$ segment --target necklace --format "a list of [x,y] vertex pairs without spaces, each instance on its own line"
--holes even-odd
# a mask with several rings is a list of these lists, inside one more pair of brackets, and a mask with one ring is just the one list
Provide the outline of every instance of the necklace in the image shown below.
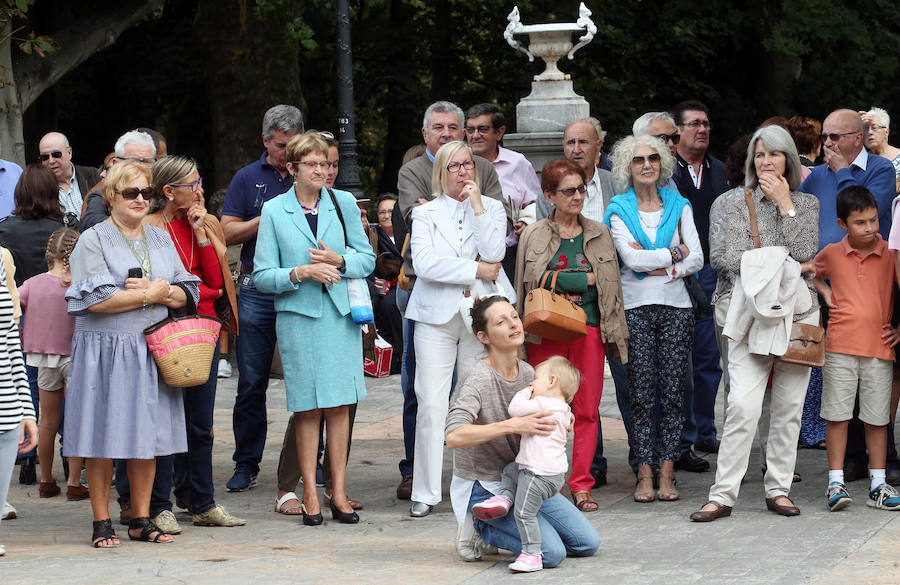
[[651,224],[649,220],[650,215],[658,212],[639,212],[638,216],[641,224],[645,227],[653,229],[658,227],[661,223],[662,215],[659,215],[655,224]]
[[111,222],[119,231],[141,268],[144,276],[152,281],[152,266],[149,246],[146,241],[145,226],[141,223],[141,235],[142,249],[140,250],[128,236],[124,232],[121,226],[110,216]]
[[178,249],[182,262],[185,263],[185,267],[189,272],[193,266],[194,252],[194,239],[193,230],[188,221],[188,226],[189,236],[191,241],[190,248],[190,256],[188,262],[188,257],[185,253],[176,235],[170,225],[170,220],[166,217],[164,211],[162,214],[167,230],[170,234],[172,239]]
[[[321,199],[321,193],[319,193],[317,197],[316,201],[313,207],[308,207],[300,203],[301,208],[304,209],[304,212],[314,215],[318,215],[318,209],[319,203]],[[299,204],[299,198],[298,201]]]

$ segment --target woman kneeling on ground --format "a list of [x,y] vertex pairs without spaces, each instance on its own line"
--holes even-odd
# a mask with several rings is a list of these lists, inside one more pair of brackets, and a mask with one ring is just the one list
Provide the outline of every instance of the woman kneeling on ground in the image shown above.
[[[519,450],[520,435],[534,433],[548,435],[556,424],[549,411],[520,417],[509,417],[507,407],[513,396],[532,382],[535,370],[527,363],[518,359],[517,354],[524,341],[523,325],[515,308],[504,297],[492,296],[476,302],[472,312],[472,330],[488,352],[486,359],[478,360],[457,392],[446,421],[446,446],[455,451],[451,488],[451,500],[458,523],[457,551],[464,560],[474,561],[489,553],[489,547],[503,548],[519,556],[522,545],[513,514],[487,521],[472,518],[472,506],[492,497],[500,487],[502,468],[515,460]],[[568,556],[592,556],[597,550],[601,541],[597,531],[579,510],[562,495],[556,494],[542,503],[538,517],[541,533],[543,567],[556,567]]]

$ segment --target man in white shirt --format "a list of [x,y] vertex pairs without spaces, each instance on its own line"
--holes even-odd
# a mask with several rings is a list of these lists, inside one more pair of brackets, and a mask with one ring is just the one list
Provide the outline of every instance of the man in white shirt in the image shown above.
[[504,203],[508,215],[513,223],[513,230],[508,233],[506,239],[507,252],[503,262],[504,271],[510,279],[514,281],[516,256],[518,237],[526,226],[535,220],[536,202],[541,195],[540,183],[534,168],[525,156],[519,153],[505,148],[500,144],[506,131],[505,117],[496,105],[488,103],[480,103],[468,109],[466,123],[464,128],[468,142],[475,154],[484,158],[492,163],[497,173],[502,190]]
[[[599,222],[603,220],[604,213],[611,197],[623,191],[616,186],[612,173],[596,167],[600,151],[601,140],[593,124],[587,119],[573,121],[565,130],[563,142],[564,153],[566,158],[573,161],[584,169],[587,180],[586,184],[588,192],[584,202],[582,213],[585,217]],[[543,197],[539,197],[537,201],[537,219],[548,217],[552,209],[552,205]]]
[[99,170],[91,167],[77,166],[72,163],[72,149],[66,136],[58,132],[51,132],[44,135],[39,143],[39,156],[41,163],[53,172],[58,181],[60,202],[65,214],[73,213],[76,219],[80,217],[84,198],[93,186],[100,182]]

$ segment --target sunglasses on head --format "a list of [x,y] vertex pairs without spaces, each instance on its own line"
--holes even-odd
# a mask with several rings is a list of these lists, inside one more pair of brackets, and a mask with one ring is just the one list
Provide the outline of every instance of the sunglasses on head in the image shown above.
[[38,158],[43,162],[49,160],[51,156],[56,159],[62,158],[63,154],[60,150],[56,150],[49,153],[41,153]]
[[662,134],[652,135],[652,136],[661,140],[665,143],[671,140],[674,145],[678,145],[680,141],[680,134],[675,133],[673,134]]
[[151,199],[155,194],[155,193],[152,187],[146,187],[142,189],[139,189],[135,187],[131,187],[122,190],[118,193],[126,200],[135,200],[140,194],[145,201]]

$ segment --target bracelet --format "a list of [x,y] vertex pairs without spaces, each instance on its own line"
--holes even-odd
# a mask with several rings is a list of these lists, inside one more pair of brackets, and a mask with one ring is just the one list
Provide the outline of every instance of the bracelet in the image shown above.
[[143,287],[142,292],[142,309],[146,308],[147,306],[147,289]]
[[346,269],[346,260],[342,255],[341,257],[341,263],[337,268],[342,274]]
[[204,242],[198,242],[198,247],[206,247],[210,245],[211,243],[212,242],[208,239]]
[[299,271],[298,273],[299,266],[297,266],[291,271],[291,275],[293,275],[296,280],[296,284],[300,284],[302,282],[302,278],[299,275]]
[[474,212],[474,216],[479,216],[484,215],[487,211],[486,207],[485,209],[484,207],[481,212]]
[[672,263],[673,265],[677,263],[678,259],[678,253],[679,251],[677,247],[673,247],[669,249],[671,256]]

